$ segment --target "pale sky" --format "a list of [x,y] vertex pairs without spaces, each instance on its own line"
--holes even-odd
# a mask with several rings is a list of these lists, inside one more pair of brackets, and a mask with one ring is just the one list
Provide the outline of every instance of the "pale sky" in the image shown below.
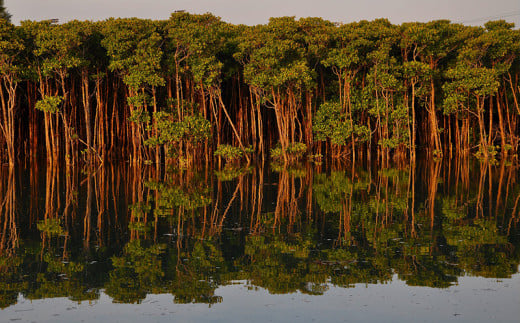
[[12,22],[18,25],[21,20],[40,20],[58,18],[61,23],[74,19],[83,20],[103,20],[110,17],[133,17],[159,19],[167,19],[174,10],[182,9],[192,13],[203,13],[210,12],[228,22],[251,25],[266,23],[270,17],[288,16],[305,17],[320,17],[337,22],[349,22],[363,20],[370,20],[383,17],[397,24],[408,21],[419,21],[424,22],[437,19],[446,19],[471,25],[480,25],[489,20],[503,19],[515,23],[516,28],[520,27],[520,0],[514,0],[284,0],[146,0],[142,1],[134,0],[5,0],[5,6],[12,15]]

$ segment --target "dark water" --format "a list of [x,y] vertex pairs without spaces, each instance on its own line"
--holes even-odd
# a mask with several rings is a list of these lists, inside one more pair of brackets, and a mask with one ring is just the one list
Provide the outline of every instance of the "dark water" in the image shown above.
[[517,168],[508,164],[486,165],[466,160],[441,163],[422,161],[414,167],[407,166],[383,169],[358,165],[301,165],[288,168],[270,166],[235,169],[163,172],[159,175],[153,167],[136,169],[124,164],[106,166],[91,170],[40,166],[14,170],[0,169],[0,322],[160,322],[164,321],[197,322],[289,321],[310,322],[373,321],[395,322],[410,321],[518,322],[520,315],[520,175]]

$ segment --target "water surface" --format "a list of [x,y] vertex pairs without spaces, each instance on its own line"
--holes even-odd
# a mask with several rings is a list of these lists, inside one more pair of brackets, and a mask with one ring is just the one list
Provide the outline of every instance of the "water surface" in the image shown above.
[[484,321],[517,322],[520,312],[519,238],[520,186],[517,168],[508,164],[489,165],[467,160],[446,162],[422,161],[416,165],[382,169],[357,165],[320,165],[308,164],[285,167],[270,165],[251,167],[157,172],[154,167],[135,168],[124,164],[108,165],[94,169],[34,166],[26,169],[0,170],[0,321],[48,322],[115,321],[137,322],[184,321],[240,322],[245,321],[394,321]]

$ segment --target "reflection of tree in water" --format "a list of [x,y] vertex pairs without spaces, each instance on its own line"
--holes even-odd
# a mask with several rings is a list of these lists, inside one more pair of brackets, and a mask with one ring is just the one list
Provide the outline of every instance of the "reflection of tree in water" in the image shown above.
[[[350,237],[350,244],[356,248],[344,248],[357,253],[354,257],[358,264],[360,259],[373,263],[375,269],[380,261],[387,262],[408,284],[438,287],[446,287],[453,283],[464,271],[469,274],[487,277],[509,277],[518,270],[518,256],[505,233],[494,219],[482,221],[482,209],[490,206],[483,205],[483,200],[489,201],[496,195],[490,186],[487,199],[483,197],[483,177],[489,176],[488,181],[492,182],[491,174],[487,168],[482,171],[477,186],[472,186],[473,191],[458,188],[459,179],[470,176],[462,173],[460,165],[456,166],[455,190],[458,194],[446,195],[437,187],[451,188],[450,183],[444,182],[447,177],[452,176],[450,172],[444,173],[444,178],[440,178],[440,167],[438,163],[430,167],[426,167],[425,178],[410,185],[409,176],[415,177],[414,167],[411,172],[395,172],[390,169],[381,171],[369,185],[360,180],[356,182],[348,179],[368,177],[361,175],[348,175],[344,173],[333,173],[329,176],[322,174],[317,175],[314,185],[316,202],[323,212],[333,214],[331,228],[339,228],[339,241],[342,236]],[[350,227],[341,225],[344,218],[350,220]],[[352,195],[355,196],[352,208],[348,207]],[[423,190],[422,183],[424,183],[426,194],[416,194]],[[425,196],[416,202],[416,195]],[[462,245],[458,241],[473,246],[472,248]],[[469,187],[468,182],[463,182],[464,187]],[[478,270],[483,267],[487,272]],[[499,194],[504,188],[498,188]]]
[[[456,160],[446,164],[434,163],[413,165],[408,168],[362,169],[353,165],[346,170],[336,168],[330,172],[308,165],[304,167],[254,168],[233,172],[231,176],[210,171],[181,171],[159,174],[156,169],[111,165],[81,172],[72,168],[62,174],[59,168],[48,166],[42,181],[44,190],[31,189],[34,193],[45,192],[45,198],[28,198],[28,203],[17,203],[20,186],[14,174],[4,174],[0,181],[2,201],[0,209],[0,306],[5,307],[15,303],[20,292],[28,299],[51,297],[67,297],[76,301],[97,299],[102,288],[115,302],[138,303],[151,293],[171,293],[175,303],[213,303],[223,301],[215,292],[218,287],[239,280],[246,280],[251,287],[262,287],[273,293],[301,292],[316,295],[326,292],[330,284],[341,287],[391,281],[394,274],[409,285],[445,288],[456,282],[461,275],[502,278],[516,274],[520,257],[517,237],[520,208],[520,187],[516,170],[506,165],[473,164],[466,160]],[[29,183],[38,183],[36,170],[28,178]],[[22,220],[27,222],[28,229],[20,230]],[[19,218],[25,211],[27,207],[28,219]]]
[[0,309],[3,309],[17,303],[18,295],[25,288],[27,284],[21,279],[20,268],[23,258],[19,256],[13,255],[8,256],[2,255],[0,258]]
[[176,250],[178,254],[176,256],[182,259],[181,263],[176,263],[175,268],[169,268],[172,275],[171,279],[168,284],[168,290],[174,297],[174,302],[179,304],[194,303],[201,303],[212,304],[222,302],[222,297],[214,295],[215,289],[225,282],[221,279],[226,267],[221,251],[209,240],[195,242],[189,250]]
[[143,246],[141,240],[133,240],[126,244],[124,248],[123,255],[119,257],[112,257],[112,264],[114,269],[110,273],[109,280],[105,286],[107,294],[113,298],[114,302],[127,303],[134,303],[139,302],[145,298],[148,293],[159,293],[163,291],[162,280],[164,273],[161,260],[159,258],[165,247],[164,245],[155,244],[148,247]]

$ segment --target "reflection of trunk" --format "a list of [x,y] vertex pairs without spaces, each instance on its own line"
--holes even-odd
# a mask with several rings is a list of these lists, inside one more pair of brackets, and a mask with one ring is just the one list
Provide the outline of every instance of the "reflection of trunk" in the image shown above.
[[298,199],[296,196],[296,185],[294,175],[290,175],[286,169],[284,169],[279,173],[278,190],[275,212],[275,219],[273,225],[273,233],[277,226],[281,225],[283,219],[288,219],[289,226],[288,228],[288,232],[292,232],[294,224],[296,223],[296,217],[298,213]]
[[88,175],[87,182],[87,193],[85,211],[84,220],[83,218],[84,226],[84,232],[83,234],[84,246],[87,250],[88,248],[90,243],[91,225],[92,203],[92,184],[91,175]]
[[426,203],[428,211],[430,218],[430,222],[431,230],[433,230],[435,215],[435,202],[438,184],[438,179],[440,174],[440,170],[441,162],[432,162],[428,167],[429,171],[428,180],[428,194]]
[[[39,196],[39,171],[38,164],[34,163],[30,168],[29,173],[30,192],[30,196],[33,197]],[[38,200],[34,198],[30,198],[29,205],[29,224],[30,226],[34,225],[38,219],[39,208],[38,205]]]
[[339,228],[338,233],[337,244],[342,245],[350,239],[351,226],[352,206],[352,199],[354,191],[354,179],[355,175],[354,168],[352,166],[350,182],[351,180],[350,191],[351,192],[345,193],[342,203],[342,207],[339,216]]
[[409,213],[411,216],[410,231],[410,235],[412,238],[416,238],[415,221],[415,178],[416,170],[415,159],[413,159],[410,165],[410,172],[408,185],[407,192],[407,205],[406,216],[407,218]]
[[306,212],[308,222],[311,223],[311,221],[313,213],[313,178],[314,180],[313,174],[313,170],[312,165],[308,164],[307,165],[307,169],[306,176],[304,182],[307,190],[306,201]]
[[485,179],[487,174],[488,164],[486,163],[480,163],[480,170],[479,185],[477,198],[476,205],[476,218],[478,218],[483,215],[483,199],[484,189]]
[[45,212],[44,219],[50,219],[54,218],[58,215],[59,205],[59,195],[57,192],[60,190],[56,187],[59,185],[59,176],[56,164],[48,164],[46,170],[46,184],[45,207]]
[[[508,171],[507,180],[505,185],[506,189],[504,199],[504,204],[505,206],[509,198],[510,189],[513,172],[513,168],[512,167],[508,167]],[[508,211],[507,207],[503,207],[502,210],[502,225],[504,225],[504,223],[507,211]],[[498,210],[499,198],[497,195],[497,208],[496,213],[498,218]],[[511,213],[513,217],[515,216],[513,211],[513,213]],[[499,192],[500,194],[500,190],[499,188]],[[502,163],[505,164],[505,162]]]
[[13,254],[18,246],[19,238],[19,234],[17,228],[16,209],[15,211],[16,203],[16,191],[14,171],[13,167],[9,169],[6,186],[3,180],[6,177],[0,172],[0,191],[1,200],[0,198],[0,255],[9,254]]
[[72,227],[75,223],[75,214],[77,210],[77,193],[78,188],[77,181],[77,167],[67,167],[67,172],[65,178],[66,183],[65,194],[65,204],[63,212],[64,225],[66,229],[67,228]]
[[517,213],[520,203],[520,193],[516,198],[512,212],[512,215],[509,222],[507,229],[507,235],[509,236],[510,234],[512,225],[514,224],[516,225],[520,220],[520,211]]
[[94,189],[96,205],[97,213],[97,232],[99,233],[97,245],[103,246],[103,237],[104,231],[103,224],[107,215],[108,206],[108,202],[107,198],[109,193],[107,188],[106,179],[106,168],[103,166],[96,171],[95,178],[95,185]]
[[236,198],[240,188],[242,184],[242,177],[240,177],[237,183],[236,188],[227,206],[214,229],[210,234],[215,235],[220,234],[223,227],[224,221],[233,203]]
[[[139,206],[137,210],[133,210],[130,214],[130,222],[133,223],[141,222],[146,226],[148,213],[145,211],[138,209],[149,201],[145,202],[145,181],[147,177],[145,172],[146,168],[137,167],[133,166],[130,170],[132,179],[130,183],[129,189],[131,190],[131,205]],[[145,232],[141,238],[139,231],[131,230],[130,240],[134,240],[146,237],[146,233]]]
[[[262,215],[261,210],[262,212],[263,194],[264,187],[263,168],[263,164],[257,168],[258,174],[253,174],[252,188],[254,192],[254,199],[253,199],[251,216],[250,225],[250,232],[253,234],[259,234],[263,228],[261,227],[262,219]],[[258,184],[255,182],[258,178]]]

